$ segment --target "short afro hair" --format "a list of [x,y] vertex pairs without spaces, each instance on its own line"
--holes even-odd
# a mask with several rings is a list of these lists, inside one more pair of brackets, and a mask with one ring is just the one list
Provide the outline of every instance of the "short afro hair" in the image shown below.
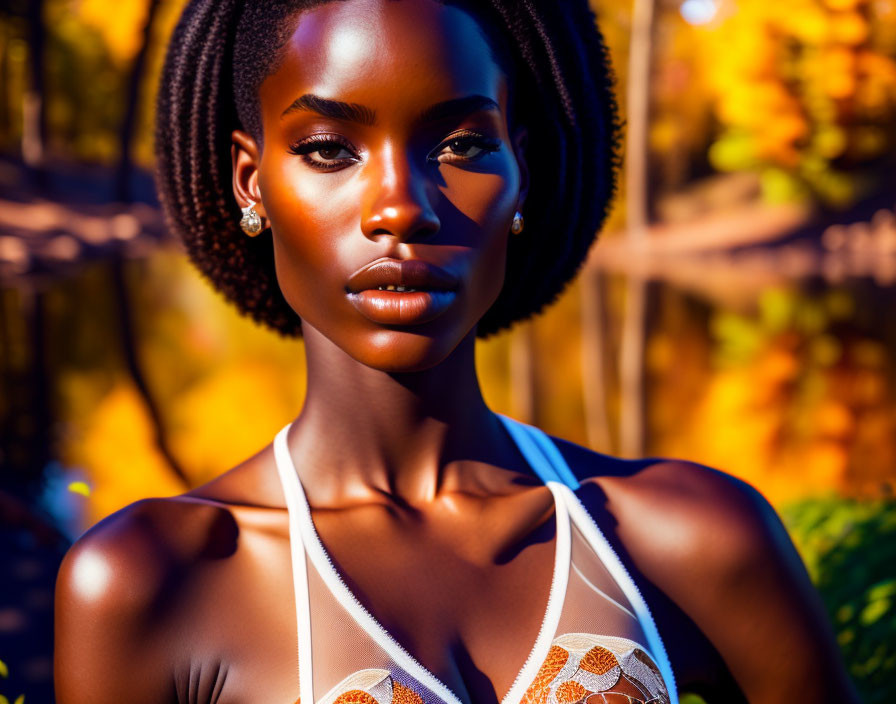
[[[586,0],[443,0],[468,10],[492,32],[498,28],[504,35],[491,45],[513,62],[512,111],[530,132],[525,154],[531,177],[524,211],[526,230],[509,240],[505,281],[499,296],[477,325],[477,336],[486,337],[536,313],[557,298],[581,266],[607,214],[615,190],[618,167],[619,122],[608,52]],[[157,189],[170,226],[184,240],[190,260],[243,313],[287,336],[301,335],[301,321],[285,300],[276,281],[271,237],[248,238],[239,228],[240,213],[231,186],[231,131],[241,128],[260,138],[256,92],[266,76],[275,71],[282,47],[292,33],[299,12],[334,0],[191,0],[182,14],[168,47],[156,104]]]

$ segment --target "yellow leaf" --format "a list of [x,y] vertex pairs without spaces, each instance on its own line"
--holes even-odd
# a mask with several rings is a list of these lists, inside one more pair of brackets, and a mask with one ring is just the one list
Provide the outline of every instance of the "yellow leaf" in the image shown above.
[[24,704],[25,700],[25,695],[21,694],[16,699],[14,703],[15,704]]
[[5,662],[1,660],[0,661],[0,676],[4,677],[8,677],[8,668]]
[[78,6],[80,18],[85,24],[100,33],[113,57],[122,62],[129,61],[136,53],[139,48],[142,27],[145,22],[148,2],[116,2],[112,0],[82,0]]
[[90,496],[90,489],[89,485],[85,482],[81,481],[76,481],[72,482],[68,485],[68,490],[74,493],[81,494],[85,496]]

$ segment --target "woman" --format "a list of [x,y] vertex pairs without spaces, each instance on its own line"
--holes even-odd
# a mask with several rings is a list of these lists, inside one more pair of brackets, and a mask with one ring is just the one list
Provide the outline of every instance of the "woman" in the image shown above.
[[491,413],[482,400],[474,366],[474,340],[531,315],[553,299],[580,266],[613,194],[615,113],[604,49],[585,1],[494,0],[494,4],[429,0],[369,0],[237,3],[196,0],[189,5],[172,40],[161,87],[157,134],[162,202],[196,265],[245,313],[285,334],[303,334],[308,368],[307,398],[300,416],[261,452],[213,481],[179,497],[139,501],[94,526],[69,552],[58,578],[56,679],[59,704],[190,702],[370,703],[679,702],[678,692],[698,691],[710,702],[855,702],[818,599],[775,513],[753,489],[721,473],[681,461],[621,461],[547,436]]

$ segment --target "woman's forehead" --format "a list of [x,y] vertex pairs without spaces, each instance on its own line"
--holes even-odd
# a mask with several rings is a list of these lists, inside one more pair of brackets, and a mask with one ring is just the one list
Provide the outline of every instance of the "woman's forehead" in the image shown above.
[[275,71],[264,80],[259,91],[263,112],[282,111],[299,95],[310,93],[319,96],[400,109],[403,103],[417,111],[421,103],[436,97],[441,100],[475,94],[491,97],[504,109],[506,104],[506,77],[494,60],[480,24],[464,10],[432,0],[349,0],[327,3],[301,13],[294,32],[283,48]]

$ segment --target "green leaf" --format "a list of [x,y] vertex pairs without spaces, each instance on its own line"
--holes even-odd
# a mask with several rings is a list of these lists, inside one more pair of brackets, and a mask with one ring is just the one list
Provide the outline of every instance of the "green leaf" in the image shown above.
[[878,583],[872,586],[867,593],[867,598],[870,603],[881,599],[886,599],[892,596],[896,595],[896,578],[891,578]]
[[837,621],[844,623],[848,621],[853,617],[854,611],[853,607],[849,604],[845,604],[837,611],[836,616]]
[[878,621],[889,611],[891,604],[888,599],[880,599],[871,603],[863,609],[860,615],[860,620],[862,624],[868,626]]
[[695,694],[683,694],[679,700],[680,704],[706,704],[703,698]]
[[837,634],[837,641],[841,646],[845,646],[849,644],[854,640],[855,636],[855,632],[851,629],[846,629]]

